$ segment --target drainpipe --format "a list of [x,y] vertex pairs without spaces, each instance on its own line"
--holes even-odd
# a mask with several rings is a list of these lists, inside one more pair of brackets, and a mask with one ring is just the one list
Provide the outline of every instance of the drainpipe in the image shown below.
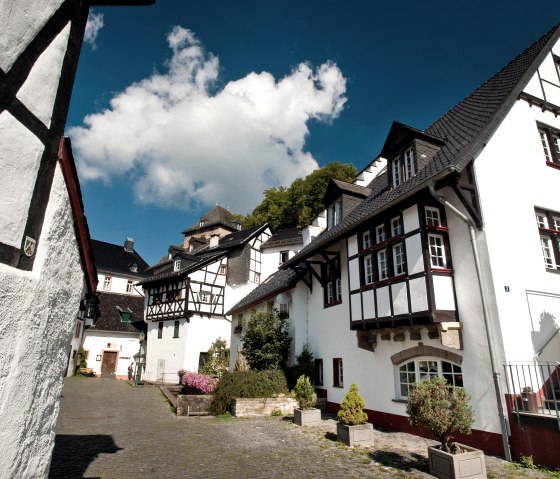
[[480,261],[475,232],[475,227],[472,221],[442,196],[436,192],[433,183],[429,183],[429,189],[430,193],[436,200],[449,209],[461,219],[464,221],[468,228],[477,277],[482,306],[484,322],[493,377],[493,380],[497,403],[500,422],[505,459],[510,462],[512,461],[507,424],[504,412],[500,382],[500,374],[496,366],[495,354],[493,344],[493,337],[489,322],[489,316],[484,284],[481,269]]

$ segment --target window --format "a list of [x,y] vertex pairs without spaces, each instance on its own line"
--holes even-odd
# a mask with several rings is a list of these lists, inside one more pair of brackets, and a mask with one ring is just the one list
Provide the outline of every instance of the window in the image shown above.
[[342,211],[342,199],[338,197],[327,209],[327,230],[337,225],[341,221]]
[[279,256],[279,264],[282,264],[288,260],[289,256],[289,251],[280,251]]
[[372,255],[367,255],[369,256],[364,257],[364,280],[365,284],[370,284],[374,282],[374,272],[373,268]]
[[435,358],[423,358],[414,360],[401,365],[398,369],[398,393],[401,398],[407,398],[409,394],[410,389],[414,382],[426,380],[438,376],[444,377],[450,385],[458,387],[463,387],[463,380],[461,367],[453,363]]
[[402,182],[402,178],[401,173],[402,165],[401,161],[400,156],[394,158],[392,164],[392,171],[393,187],[395,188],[399,186]]
[[333,386],[342,388],[343,386],[343,367],[342,358],[334,358],[333,361]]
[[104,277],[103,290],[108,291],[110,291],[111,287],[111,283],[112,277],[110,276],[106,276]]
[[403,243],[398,243],[392,247],[393,253],[393,261],[394,275],[399,275],[405,273],[405,257]]
[[82,323],[81,321],[77,321],[76,324],[75,333],[75,337],[78,338],[80,336]]
[[158,322],[158,336],[157,334],[158,339],[162,339],[163,331],[163,322]]
[[256,272],[254,274],[254,283],[259,284],[260,282],[260,273]]
[[388,278],[388,270],[387,253],[387,249],[382,250],[377,252],[378,281],[380,281]]
[[546,269],[549,270],[560,271],[560,213],[556,213],[551,211],[541,210],[535,210],[535,214],[537,225],[539,229],[541,248]]
[[328,306],[340,303],[342,298],[341,290],[340,267],[340,262],[338,257],[323,265],[324,302],[324,306]]
[[222,275],[226,275],[227,269],[227,265],[223,264],[222,263],[219,267],[219,274]]
[[175,322],[174,320],[174,331],[173,338],[179,338],[179,329],[180,321],[176,320]]
[[202,218],[199,222],[199,227],[204,227],[206,225],[206,221],[203,219]]
[[179,259],[174,261],[174,271],[179,271],[181,268],[181,260]]
[[208,361],[208,352],[200,352],[199,355],[199,371],[203,368]]
[[392,236],[396,236],[401,235],[403,231],[402,224],[400,216],[399,217],[393,218],[391,221],[391,230]]
[[285,304],[279,304],[279,314],[281,318],[285,319],[289,318],[289,304],[287,303]]
[[417,169],[416,160],[413,149],[410,148],[405,151],[404,155],[405,171],[405,179],[408,180],[416,175]]
[[201,291],[199,296],[200,298],[200,302],[205,303],[211,303],[211,293],[208,291]]
[[88,318],[95,318],[96,312],[96,300],[92,298],[87,301],[87,304],[86,313],[85,317]]
[[386,240],[385,225],[383,224],[376,227],[376,242],[379,243],[380,243]]
[[547,126],[539,125],[538,129],[540,137],[544,155],[546,162],[552,164],[560,165],[560,132]]
[[447,266],[445,251],[444,241],[443,236],[430,234],[428,236],[429,247],[431,266],[433,268],[446,268]]
[[440,217],[440,212],[438,208],[428,207],[426,207],[425,210],[426,220],[426,224],[427,226],[438,227],[442,226],[441,220]]
[[314,364],[314,385],[323,385],[323,360],[321,359],[315,359]]
[[371,235],[369,231],[367,231],[362,234],[362,239],[363,249],[365,249],[371,247],[372,243],[371,239]]
[[133,291],[133,280],[129,280],[127,281],[126,292],[128,293],[132,293]]

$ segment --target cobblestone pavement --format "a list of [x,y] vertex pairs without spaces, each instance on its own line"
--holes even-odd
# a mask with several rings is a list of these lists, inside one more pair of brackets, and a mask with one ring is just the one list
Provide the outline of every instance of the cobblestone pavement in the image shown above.
[[[209,417],[176,417],[157,386],[132,387],[127,382],[108,379],[67,378],[64,388],[49,478],[205,478],[428,478],[427,447],[432,441],[406,434],[375,431],[375,447],[362,449],[343,446],[336,441],[334,419],[325,419],[319,428],[304,428],[293,425],[287,418],[229,419]],[[547,477],[535,471],[513,469],[509,463],[487,456],[489,478]]]

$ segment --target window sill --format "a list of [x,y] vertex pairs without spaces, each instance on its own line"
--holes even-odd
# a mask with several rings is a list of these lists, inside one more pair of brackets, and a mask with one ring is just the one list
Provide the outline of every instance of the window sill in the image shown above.
[[393,400],[392,398],[392,402],[407,404],[409,400],[405,399],[394,398]]
[[426,226],[426,230],[429,231],[444,232],[448,232],[448,227],[442,226]]
[[334,389],[335,388],[343,389],[343,385],[333,385]]
[[338,301],[336,301],[331,303],[325,304],[324,305],[325,310],[327,308],[328,308],[342,304],[342,300]]
[[432,266],[431,271],[432,273],[436,273],[440,274],[451,275],[452,273],[452,269],[446,268],[433,268]]
[[552,269],[554,268],[548,268],[547,266],[546,271],[547,272],[556,274],[560,274],[560,269],[556,268]]
[[546,165],[548,166],[555,169],[560,169],[560,163],[548,162],[547,160]]

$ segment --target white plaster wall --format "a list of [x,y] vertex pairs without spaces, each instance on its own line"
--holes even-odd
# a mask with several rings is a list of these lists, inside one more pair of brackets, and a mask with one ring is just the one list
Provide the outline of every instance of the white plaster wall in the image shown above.
[[[122,294],[130,294],[136,296],[143,296],[144,292],[142,288],[137,286],[133,288],[131,293],[127,293],[127,285],[129,280],[133,280],[134,286],[140,279],[129,277],[131,278],[116,276],[107,272],[107,274],[98,274],[98,290],[101,292],[115,293]],[[111,276],[111,285],[109,290],[103,290],[104,280],[106,276]]]
[[[128,367],[134,360],[134,355],[139,353],[139,339],[137,333],[127,332],[96,331],[89,329],[85,331],[83,344],[84,350],[88,351],[87,367],[92,368],[97,375],[101,374],[102,358],[104,351],[117,352],[117,361],[115,375],[122,377],[127,377]],[[97,356],[101,356],[100,360],[97,360]]]
[[[72,352],[78,350],[82,342],[83,332],[83,325],[84,321],[80,319],[75,319],[74,330],[72,334],[69,349],[68,367],[67,369],[66,376],[70,376],[74,375],[74,363],[72,359]],[[79,324],[79,334],[76,338],[75,331]]]
[[71,337],[74,331],[76,315],[84,287],[82,272],[67,192],[59,166],[57,165],[33,271],[25,272],[0,264],[0,414],[2,454],[0,458],[0,477],[34,478],[46,477],[54,444],[55,428],[59,410],[59,401]]
[[261,262],[262,260],[261,269],[261,282],[263,281],[278,270],[280,263],[280,251],[288,251],[288,259],[292,258],[297,252],[303,248],[303,243],[300,244],[279,246],[267,248],[262,251]]

